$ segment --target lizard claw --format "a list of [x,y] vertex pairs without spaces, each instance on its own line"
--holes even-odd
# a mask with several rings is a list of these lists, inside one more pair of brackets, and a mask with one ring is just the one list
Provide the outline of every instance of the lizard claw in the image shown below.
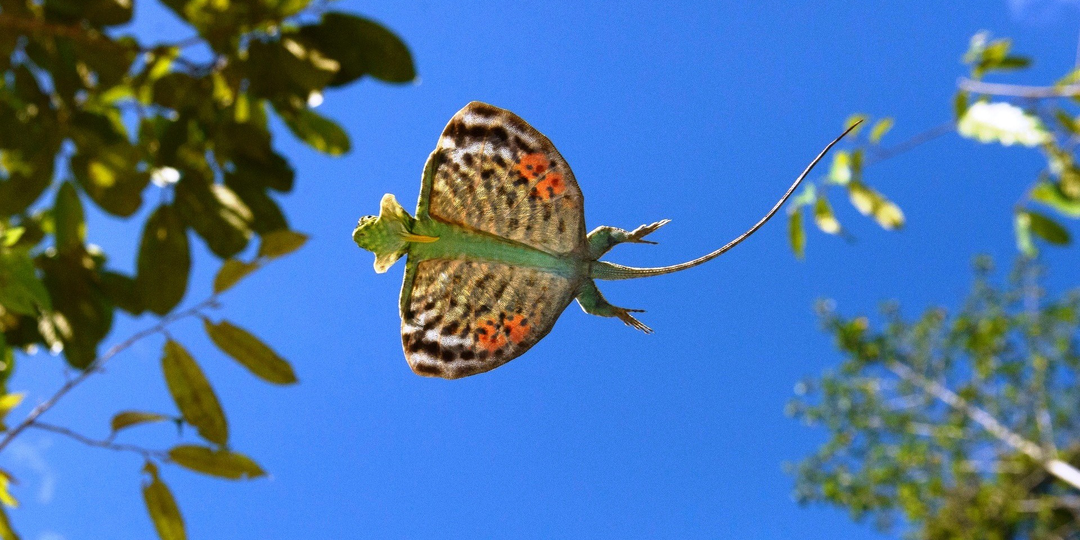
[[616,308],[615,315],[625,324],[649,334],[653,333],[652,329],[631,315],[629,313],[637,313],[644,312],[644,310],[636,309]]
[[625,241],[631,243],[654,244],[658,243],[653,241],[643,240],[643,237],[655,231],[662,226],[670,222],[667,218],[662,220],[648,225],[640,226],[630,233]]

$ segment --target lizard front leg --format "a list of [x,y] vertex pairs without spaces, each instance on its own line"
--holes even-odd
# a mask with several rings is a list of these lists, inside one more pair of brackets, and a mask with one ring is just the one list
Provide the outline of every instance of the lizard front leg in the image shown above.
[[653,330],[635,318],[630,313],[644,312],[644,310],[622,308],[614,306],[607,302],[596,286],[594,281],[590,279],[583,284],[576,297],[579,304],[586,313],[606,317],[616,317],[626,324],[644,332],[650,334]]
[[592,260],[596,260],[616,245],[623,242],[653,244],[657,243],[642,239],[670,221],[665,219],[654,223],[640,226],[633,231],[627,231],[619,228],[607,226],[598,227],[588,234],[587,239],[589,255]]

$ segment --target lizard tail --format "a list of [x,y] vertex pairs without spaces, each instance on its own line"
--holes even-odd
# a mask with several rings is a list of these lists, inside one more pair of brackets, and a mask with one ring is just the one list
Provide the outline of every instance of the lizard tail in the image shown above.
[[749,237],[773,217],[804,179],[832,147],[862,122],[860,121],[853,124],[838,137],[828,144],[810,163],[790,187],[784,195],[764,217],[748,230],[723,246],[715,251],[693,260],[679,264],[661,267],[643,268],[629,267],[603,261],[594,262],[590,272],[590,277],[595,279],[610,280],[617,280],[656,276],[680,271],[703,264],[723,254]]

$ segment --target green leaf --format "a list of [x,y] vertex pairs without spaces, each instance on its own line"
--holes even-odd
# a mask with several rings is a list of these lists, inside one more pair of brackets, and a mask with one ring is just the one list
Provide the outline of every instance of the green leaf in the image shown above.
[[204,318],[204,328],[215,345],[224,352],[246,368],[253,374],[268,382],[276,384],[292,384],[298,382],[292,367],[269,347],[256,337],[245,330],[224,320],[215,324]]
[[24,250],[13,251],[0,251],[0,304],[7,310],[26,315],[35,315],[38,309],[52,309],[52,303],[49,296],[49,292],[38,277],[34,264]]
[[1024,211],[1017,211],[1014,217],[1014,228],[1018,250],[1026,257],[1031,258],[1037,256],[1037,250],[1034,244],[1032,235],[1030,214]]
[[124,143],[94,149],[76,154],[70,159],[70,166],[73,174],[80,185],[97,205],[111,214],[122,217],[128,217],[135,213],[142,204],[142,193],[150,179],[149,173],[136,170],[139,159],[138,151],[134,146]]
[[86,225],[82,206],[75,188],[70,182],[64,182],[59,189],[53,211],[55,226],[56,247],[61,252],[70,252],[82,250],[86,237]]
[[235,259],[229,259],[225,261],[215,277],[213,285],[213,290],[216,295],[224,292],[233,286],[246,276],[259,268],[259,264],[245,262]]
[[250,458],[242,454],[222,449],[216,450],[207,447],[194,445],[180,445],[169,450],[169,458],[177,464],[190,470],[217,477],[235,480],[242,479],[252,479],[266,475],[264,470]]
[[900,208],[876,191],[859,182],[853,181],[848,186],[849,198],[854,207],[862,214],[873,217],[881,227],[890,230],[902,227],[904,223],[904,216]]
[[26,227],[12,227],[0,231],[0,247],[9,248],[17,244],[26,231]]
[[158,535],[161,540],[187,540],[183,519],[174,498],[169,489],[160,479],[157,468],[153,463],[147,461],[142,470],[151,475],[151,482],[143,485],[143,496],[149,514],[153,522]]
[[308,239],[308,236],[294,231],[284,230],[279,230],[267,234],[263,236],[258,252],[258,257],[277,258],[289,254],[303,246]]
[[47,253],[37,258],[37,263],[43,274],[43,282],[53,300],[53,313],[49,314],[61,342],[66,360],[72,366],[81,369],[88,367],[97,356],[97,347],[111,329],[115,309],[102,289],[98,265],[102,262],[84,251],[72,253]]
[[[4,432],[7,430],[4,420],[8,414],[22,402],[25,396],[22,391],[17,393],[6,393],[0,396],[0,426]],[[6,485],[0,486],[1,490],[6,491]],[[3,498],[0,494],[0,502],[6,503]],[[7,504],[9,507],[15,505]],[[0,474],[0,478],[2,478],[3,474]]]
[[1074,200],[1066,197],[1057,186],[1051,183],[1043,181],[1039,183],[1032,189],[1031,198],[1036,201],[1044,204],[1071,218],[1080,218],[1080,200]]
[[889,117],[882,119],[875,123],[869,136],[870,143],[879,143],[883,136],[894,126],[894,119]]
[[101,274],[101,286],[104,293],[113,304],[132,315],[140,315],[146,309],[139,294],[137,284],[134,278],[116,272],[106,271]]
[[312,43],[324,54],[338,62],[341,66],[330,83],[330,87],[344,85],[366,74],[386,82],[402,83],[412,81],[416,76],[414,64],[407,46],[392,32],[376,22],[353,15],[339,12],[327,12],[318,24],[301,27],[299,33],[303,39]]
[[276,107],[275,109],[295,136],[302,140],[317,151],[336,156],[346,153],[350,150],[350,144],[348,136],[342,128],[335,122],[320,115],[309,109],[290,110]]
[[228,429],[225,417],[214,391],[199,366],[186,350],[178,343],[170,339],[165,344],[162,367],[169,390],[185,421],[196,428],[201,436],[208,441],[221,445],[226,444],[228,437]]
[[73,23],[79,20],[85,20],[93,26],[109,26],[123,24],[129,22],[132,16],[132,0],[45,0],[43,5],[46,15],[51,19],[58,19],[68,23]]
[[236,195],[233,191],[224,185],[208,182],[195,175],[186,175],[175,187],[175,205],[183,220],[187,224],[203,239],[214,254],[222,258],[228,258],[234,256],[245,248],[252,234],[250,224],[253,219],[251,211]]
[[5,510],[0,506],[0,540],[20,540],[20,538],[15,532]]
[[964,117],[969,107],[969,94],[965,91],[958,91],[954,98],[954,110],[955,120],[958,121]]
[[816,202],[814,208],[814,219],[815,223],[820,230],[829,234],[836,234],[840,232],[841,227],[838,221],[835,217],[832,209],[828,201],[825,197],[819,197]]
[[1052,219],[1040,213],[1032,211],[1025,211],[1029,218],[1031,231],[1036,235],[1049,243],[1056,245],[1068,245],[1071,240],[1069,232],[1063,227]]
[[147,220],[142,235],[137,263],[136,286],[147,309],[159,315],[164,315],[173,309],[182,299],[186,290],[190,268],[190,254],[186,232],[178,214],[172,206],[162,205],[157,208]]
[[806,238],[802,216],[802,207],[799,207],[789,215],[789,239],[791,247],[796,257],[800,260],[804,258],[806,242]]
[[837,151],[834,154],[828,177],[831,183],[839,185],[846,185],[853,179],[853,172],[851,164],[851,155],[846,151]]
[[138,411],[122,411],[113,416],[111,423],[111,429],[114,433],[129,427],[147,423],[152,423],[171,420],[170,417],[157,413]]
[[[4,506],[12,508],[18,507],[19,503],[11,493],[10,491],[10,487],[15,481],[11,474],[4,470],[0,470],[0,502]],[[0,539],[4,538],[2,530],[2,526],[0,526]],[[5,525],[10,528],[10,522]],[[0,512],[2,512],[2,508],[0,508]]]

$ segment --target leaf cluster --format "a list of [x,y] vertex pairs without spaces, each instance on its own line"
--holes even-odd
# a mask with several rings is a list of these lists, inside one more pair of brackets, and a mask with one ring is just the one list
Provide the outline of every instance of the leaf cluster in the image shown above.
[[913,538],[1069,538],[1080,534],[1080,511],[1074,489],[1055,479],[1038,463],[977,423],[968,412],[943,402],[926,381],[942,385],[970,406],[984,411],[1016,434],[1041,446],[1051,456],[1080,466],[1080,388],[1076,384],[1080,371],[1080,289],[1054,299],[1044,298],[1038,284],[1038,267],[1021,265],[1004,288],[991,283],[984,267],[963,309],[951,315],[941,308],[930,309],[914,320],[906,320],[895,305],[887,305],[876,328],[867,317],[847,318],[832,311],[828,303],[821,304],[822,322],[844,356],[841,366],[817,379],[800,383],[787,412],[810,425],[822,426],[829,431],[829,440],[813,455],[791,468],[797,478],[797,499],[802,502],[825,502],[847,508],[855,519],[871,518],[885,529],[900,520]]
[[[6,388],[20,351],[50,350],[84,373],[95,371],[118,310],[134,316],[148,314],[163,317],[160,328],[179,317],[177,308],[189,293],[193,242],[201,242],[223,263],[206,306],[215,306],[217,296],[269,261],[299,248],[307,238],[291,230],[277,199],[295,188],[295,172],[288,159],[274,147],[269,118],[276,114],[295,136],[319,152],[334,156],[350,151],[350,136],[333,120],[314,111],[326,92],[368,77],[389,83],[406,83],[416,76],[410,51],[394,33],[374,21],[306,0],[159,0],[192,35],[178,42],[152,42],[130,32],[134,0],[0,0],[0,404],[5,414],[18,402]],[[140,451],[112,441],[119,431],[141,424],[164,421],[192,426],[210,446],[179,446],[167,452],[141,451],[147,457],[145,499],[162,538],[183,538],[182,521],[155,463],[175,463],[193,470],[229,478],[254,477],[263,473],[251,460],[228,449],[228,427],[221,407],[196,361],[170,335],[161,365],[180,415],[125,411],[113,418],[113,435],[97,442],[61,428],[50,428],[97,447]],[[291,366],[252,334],[227,320],[212,321],[198,307],[182,314],[203,317],[206,333],[221,350],[259,378],[279,385],[297,381]],[[132,236],[139,238],[136,254],[106,253],[93,243],[86,219],[91,212],[132,219]],[[134,274],[114,268],[110,260],[136,260]],[[246,259],[243,254],[257,241],[258,253]],[[0,531],[12,536],[4,518]]]

